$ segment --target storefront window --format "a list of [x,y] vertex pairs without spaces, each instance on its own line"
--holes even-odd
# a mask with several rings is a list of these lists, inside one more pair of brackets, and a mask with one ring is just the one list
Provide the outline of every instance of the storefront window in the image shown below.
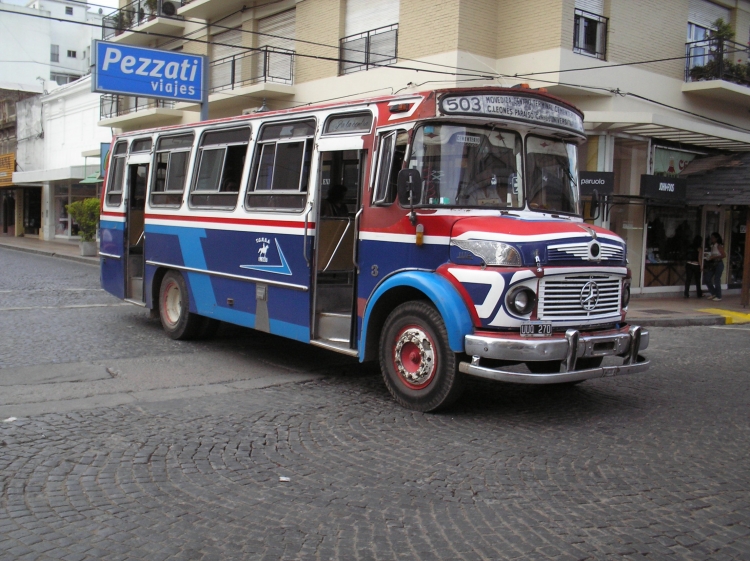
[[685,281],[685,263],[688,257],[688,251],[692,247],[695,236],[700,237],[700,222],[701,216],[699,208],[648,205],[647,210],[647,232],[644,285],[648,287],[663,286],[683,286]]
[[731,233],[728,248],[728,277],[727,281],[730,288],[740,288],[742,283],[744,262],[747,221],[747,207],[740,207],[731,210]]
[[68,238],[78,235],[78,226],[69,216],[66,210],[66,205],[76,201],[97,196],[97,187],[79,185],[73,186],[59,185],[54,187],[55,211],[54,223],[55,227],[55,236]]

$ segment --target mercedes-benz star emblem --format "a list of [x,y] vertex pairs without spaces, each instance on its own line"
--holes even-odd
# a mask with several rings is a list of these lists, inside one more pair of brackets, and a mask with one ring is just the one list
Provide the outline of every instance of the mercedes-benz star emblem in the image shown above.
[[593,281],[589,281],[582,288],[580,296],[580,303],[582,308],[587,311],[591,311],[595,309],[599,299],[600,291],[597,283]]

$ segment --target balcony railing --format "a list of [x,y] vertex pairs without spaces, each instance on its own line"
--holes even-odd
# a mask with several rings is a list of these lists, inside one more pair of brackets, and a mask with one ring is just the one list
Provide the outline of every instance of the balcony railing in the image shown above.
[[135,0],[103,18],[102,22],[103,32],[103,39],[105,40],[143,24],[157,17],[178,18],[177,10],[186,3],[185,0]]
[[100,100],[100,119],[106,119],[130,114],[135,112],[158,108],[162,108],[173,109],[175,104],[174,100],[164,100],[151,98],[106,94],[102,94]]
[[398,24],[388,26],[349,36],[340,40],[340,74],[343,74],[367,70],[389,64],[397,60],[397,48]]
[[685,81],[690,82],[709,80],[722,80],[750,87],[750,47],[733,41],[717,38],[713,38],[700,41],[691,42],[686,44],[686,56]]
[[239,88],[245,86],[263,82],[270,82],[291,85],[293,81],[294,59],[295,51],[271,47],[264,47],[259,49],[215,60],[210,63],[210,81],[209,88],[212,93]]

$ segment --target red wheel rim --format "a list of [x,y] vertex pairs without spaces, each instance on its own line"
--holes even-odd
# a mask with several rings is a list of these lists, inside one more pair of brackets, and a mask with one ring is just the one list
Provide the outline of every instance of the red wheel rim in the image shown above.
[[393,364],[395,371],[403,383],[411,389],[418,390],[427,387],[432,381],[437,370],[437,357],[435,351],[435,347],[432,337],[418,325],[409,325],[400,330],[394,341],[393,350]]

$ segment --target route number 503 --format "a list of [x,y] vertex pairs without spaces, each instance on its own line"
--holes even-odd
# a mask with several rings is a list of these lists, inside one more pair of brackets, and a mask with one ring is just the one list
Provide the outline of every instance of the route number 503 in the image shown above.
[[472,97],[459,97],[461,98],[452,97],[445,100],[444,105],[446,112],[466,112],[470,111],[475,112],[482,112],[482,101],[480,97],[470,96]]

